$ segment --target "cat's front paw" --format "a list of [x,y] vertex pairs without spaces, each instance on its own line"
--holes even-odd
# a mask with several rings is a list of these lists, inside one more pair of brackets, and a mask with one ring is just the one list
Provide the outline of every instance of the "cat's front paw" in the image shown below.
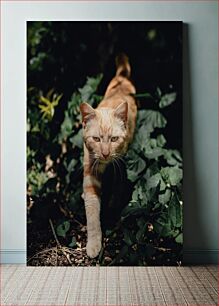
[[101,239],[91,239],[90,241],[89,239],[86,246],[86,250],[87,254],[90,258],[94,258],[97,257],[101,249]]

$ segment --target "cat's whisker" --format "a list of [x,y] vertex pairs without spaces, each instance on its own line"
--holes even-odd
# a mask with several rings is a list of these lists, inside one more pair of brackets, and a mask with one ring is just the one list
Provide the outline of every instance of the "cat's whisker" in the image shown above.
[[117,161],[118,160],[123,163],[123,164],[126,170],[126,164],[124,160],[120,157],[117,157]]
[[112,155],[118,160],[116,161],[122,162],[126,169],[126,163],[123,157],[123,155],[116,153]]
[[119,159],[120,161],[124,163],[125,167],[126,165],[126,163],[124,159],[123,155],[116,153],[115,152],[115,157]]

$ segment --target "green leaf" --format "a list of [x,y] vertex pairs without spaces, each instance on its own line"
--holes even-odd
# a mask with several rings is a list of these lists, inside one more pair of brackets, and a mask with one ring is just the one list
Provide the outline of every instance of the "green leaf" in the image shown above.
[[162,96],[160,101],[159,103],[159,107],[162,108],[166,107],[173,103],[176,99],[176,92],[174,92],[172,93],[166,94]]
[[158,135],[157,138],[157,146],[162,147],[166,144],[166,140],[164,136],[161,134],[162,135]]
[[149,147],[150,149],[150,143],[149,134],[147,130],[146,131],[145,126],[140,126],[142,127],[139,127],[135,134],[135,136],[134,140],[133,145],[135,152],[140,152],[144,150],[145,149],[146,151]]
[[80,149],[84,148],[83,147],[83,140],[82,129],[80,129],[78,133],[72,137],[70,138],[70,142],[75,146],[76,146]]
[[169,177],[170,183],[172,186],[176,186],[177,185],[181,182],[183,174],[182,169],[175,167],[174,167],[170,169],[169,173]]
[[182,225],[182,208],[178,199],[176,195],[177,194],[174,194],[171,199],[169,205],[168,209],[168,213],[169,219],[173,227],[181,227]]
[[173,234],[172,230],[171,225],[170,223],[167,223],[162,227],[161,236],[165,237],[169,237],[172,236],[172,232]]
[[136,185],[135,188],[135,189],[132,195],[132,200],[134,201],[138,201],[143,199],[143,189],[141,185],[140,186]]
[[164,193],[160,194],[159,193],[158,199],[159,197],[159,202],[162,204],[167,204],[165,203],[169,202],[171,196],[171,192],[170,189],[166,189]]
[[72,119],[67,115],[69,114],[65,114],[65,118],[61,126],[61,132],[59,138],[61,140],[65,139],[72,133],[73,123]]
[[97,88],[101,81],[103,76],[101,73],[100,75],[99,75],[95,77],[88,77],[87,80],[86,84],[82,87],[84,88],[79,89],[79,91],[81,95],[81,101],[84,102],[89,102],[91,95],[96,92]]
[[127,175],[128,179],[132,182],[137,181],[135,180],[139,177],[137,175],[136,177],[136,172],[133,170],[131,170],[127,169]]
[[182,158],[180,154],[177,150],[169,150],[171,149],[167,150],[163,149],[163,151],[164,157],[169,165],[174,166],[182,166]]
[[175,186],[177,185],[181,182],[183,173],[181,169],[176,166],[174,167],[166,167],[162,168],[160,172],[164,181],[167,183],[172,184],[170,185]]
[[70,242],[69,247],[73,248],[77,246],[76,245],[77,241],[75,237],[73,235],[71,243]]
[[162,93],[160,88],[158,86],[156,89],[157,96],[160,97],[161,97]]
[[66,234],[70,228],[70,222],[68,221],[64,221],[64,222],[57,226],[57,227],[56,231],[58,236],[63,237],[65,238],[66,236]]
[[145,133],[149,133],[153,132],[155,128],[163,128],[166,126],[167,122],[167,121],[163,115],[160,112],[152,110],[142,110],[138,111],[137,123],[137,127],[141,126],[142,124],[145,128]]
[[128,179],[133,182],[138,179],[139,174],[144,170],[146,166],[146,162],[140,157],[135,153],[132,151],[131,150],[128,154],[127,172]]
[[160,173],[158,173],[150,177],[147,181],[147,188],[149,189],[154,188],[158,185],[161,180],[161,176]]
[[151,209],[155,210],[161,207],[161,205],[158,201],[157,203],[155,203],[154,207]]
[[78,161],[74,159],[72,159],[68,165],[67,168],[68,172],[73,172],[71,171],[75,170],[75,166],[77,165]]
[[156,147],[156,148],[148,150],[145,150],[145,154],[144,152],[145,157],[147,157],[149,159],[157,159],[158,157],[163,155],[163,151],[162,148]]
[[149,93],[142,93],[140,94],[135,94],[131,95],[134,96],[136,98],[149,98],[153,99],[152,95]]
[[178,235],[175,239],[176,242],[180,244],[184,243],[183,242],[183,234],[182,233]]

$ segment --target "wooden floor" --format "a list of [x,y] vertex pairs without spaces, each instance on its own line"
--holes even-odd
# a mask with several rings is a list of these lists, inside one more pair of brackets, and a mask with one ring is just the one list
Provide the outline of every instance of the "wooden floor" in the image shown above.
[[44,306],[49,305],[101,305],[105,306],[110,305],[175,305],[218,305],[218,293],[217,266],[175,267],[95,267],[88,268],[78,267],[74,268],[70,267],[27,267],[23,265],[3,265],[1,268],[1,301],[0,305],[40,305]]

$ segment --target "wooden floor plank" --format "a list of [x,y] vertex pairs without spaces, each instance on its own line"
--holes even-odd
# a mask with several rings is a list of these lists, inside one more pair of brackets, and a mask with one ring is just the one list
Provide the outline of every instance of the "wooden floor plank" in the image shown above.
[[168,306],[173,305],[201,305],[217,305],[218,295],[218,275],[217,266],[172,267],[27,267],[23,265],[1,265],[1,300],[0,305],[13,305],[20,306],[24,305],[33,306],[61,305],[72,306],[94,305],[99,306],[114,306],[119,305],[129,306],[164,305]]

